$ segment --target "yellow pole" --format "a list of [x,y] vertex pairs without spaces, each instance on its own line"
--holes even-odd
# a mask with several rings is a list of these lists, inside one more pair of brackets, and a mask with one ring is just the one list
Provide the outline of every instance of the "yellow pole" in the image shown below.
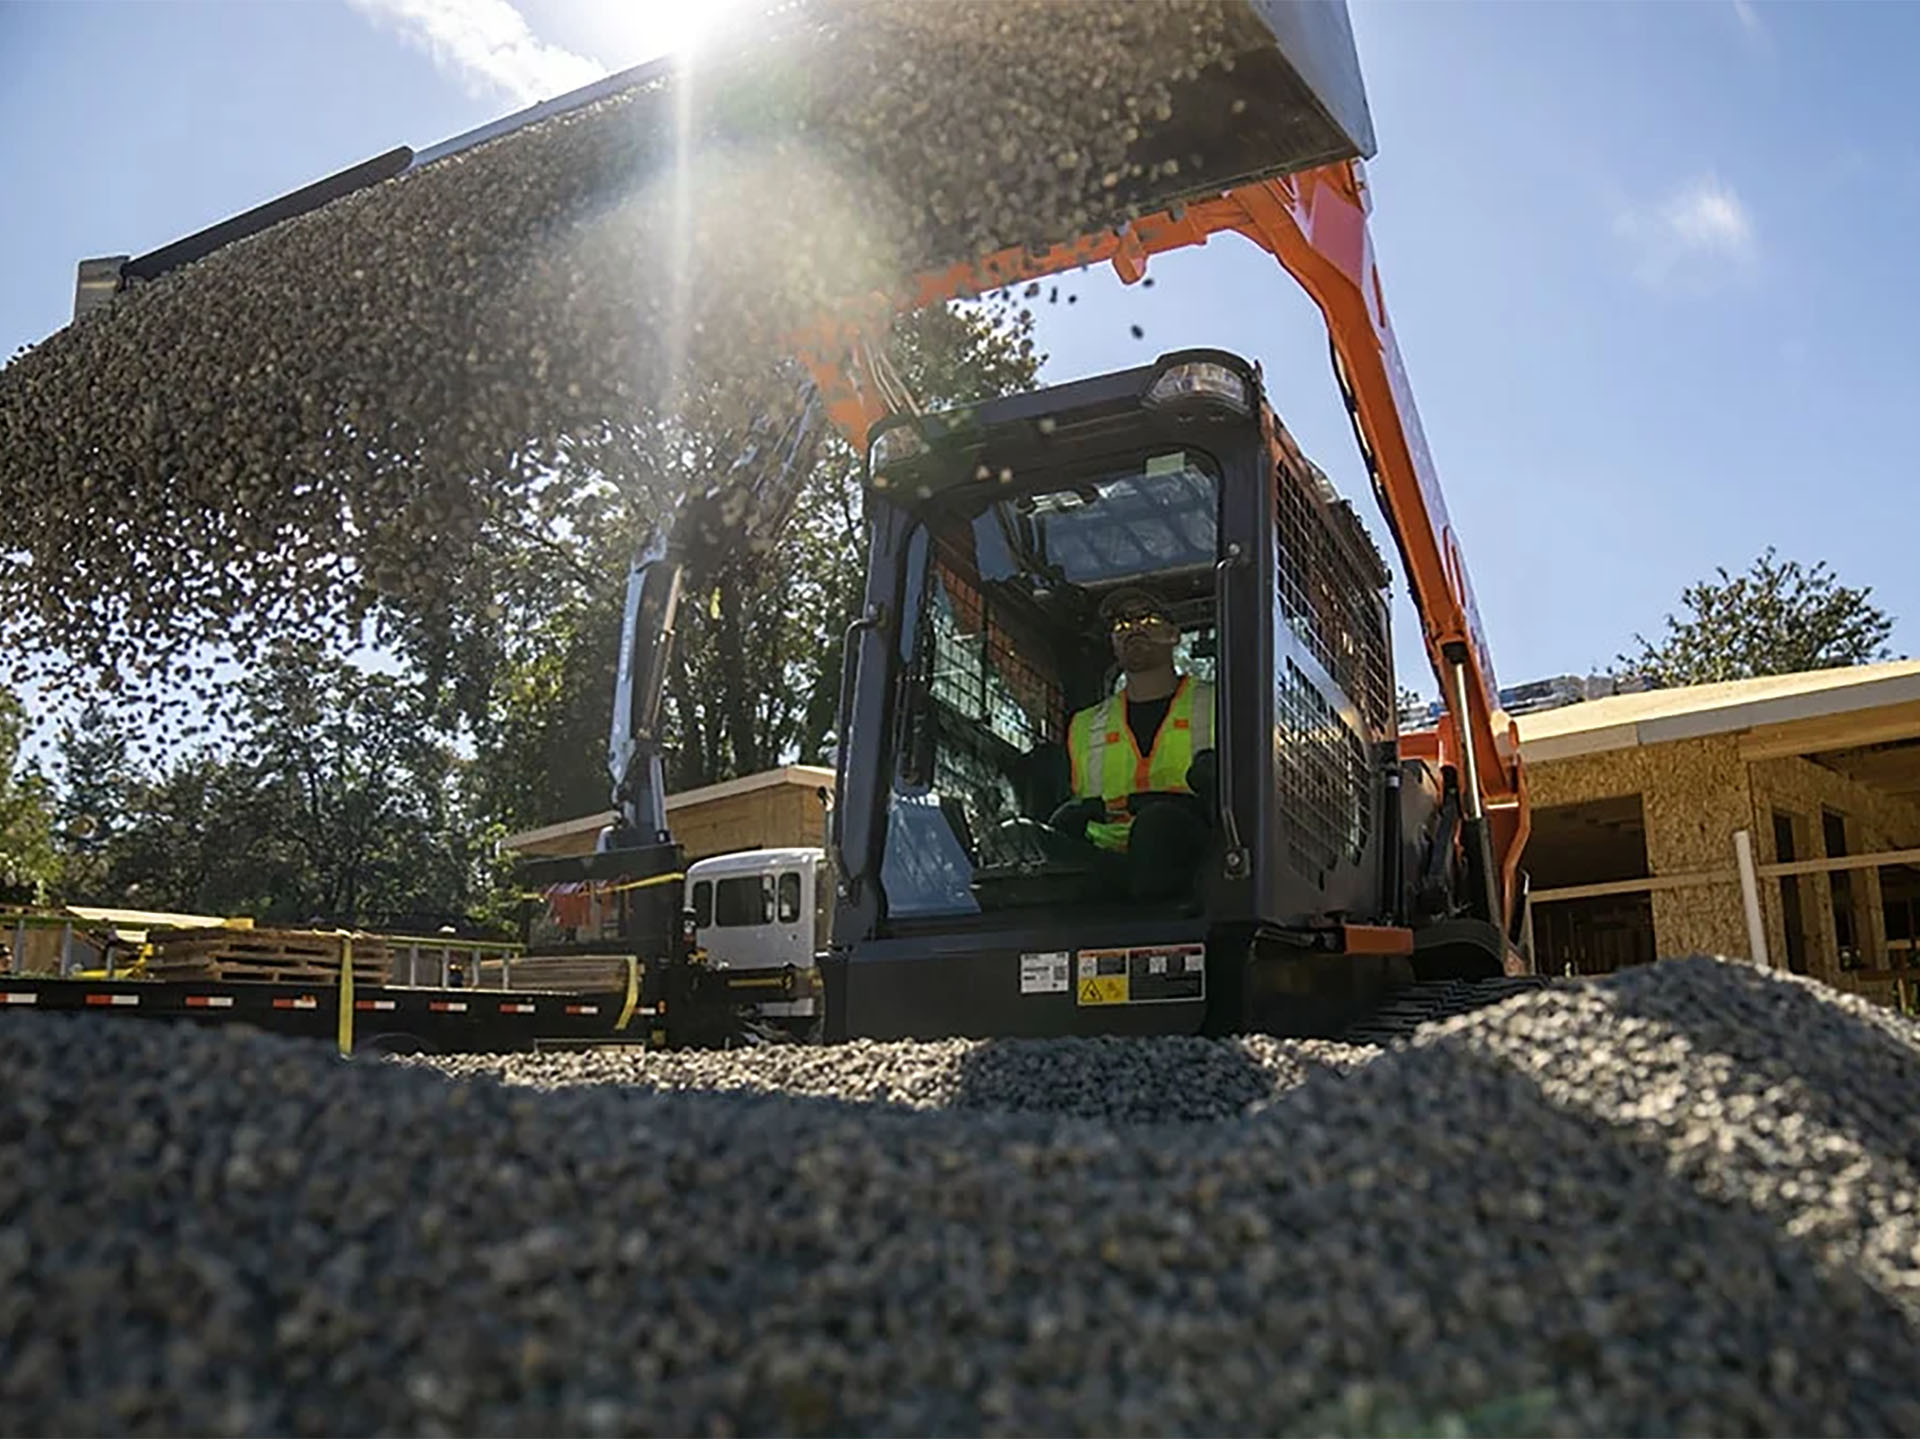
[[340,1055],[350,1057],[353,1051],[354,1009],[352,958],[352,939],[350,933],[341,930],[341,966],[337,1034],[337,1041]]
[[623,1031],[627,1028],[636,1007],[638,996],[638,967],[636,958],[629,955],[626,959],[626,989],[624,1003],[615,1027],[616,1031]]

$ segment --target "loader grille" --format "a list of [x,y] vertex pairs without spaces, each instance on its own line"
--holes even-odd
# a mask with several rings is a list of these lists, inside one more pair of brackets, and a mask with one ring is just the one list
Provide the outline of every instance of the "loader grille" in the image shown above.
[[1297,873],[1318,884],[1337,862],[1359,863],[1371,831],[1371,793],[1365,746],[1304,672],[1289,659],[1275,673],[1276,772],[1290,862]]
[[1351,509],[1322,480],[1317,486],[1282,464],[1277,473],[1277,566],[1279,601],[1289,626],[1359,710],[1374,737],[1390,734],[1392,683],[1380,589],[1384,582],[1377,555],[1357,553],[1359,547],[1373,550]]

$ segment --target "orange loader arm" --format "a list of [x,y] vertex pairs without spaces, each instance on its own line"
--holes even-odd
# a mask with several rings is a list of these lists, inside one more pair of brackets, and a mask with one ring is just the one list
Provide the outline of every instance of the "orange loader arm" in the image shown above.
[[[1530,826],[1517,729],[1500,707],[1492,663],[1483,637],[1461,546],[1449,519],[1388,316],[1366,222],[1370,206],[1361,162],[1345,161],[1247,185],[1135,220],[1124,228],[1037,250],[1015,248],[918,276],[902,297],[876,298],[871,320],[1068,271],[1090,263],[1109,262],[1126,284],[1143,278],[1150,255],[1207,242],[1216,232],[1240,233],[1274,256],[1319,305],[1328,326],[1339,381],[1380,504],[1394,533],[1447,715],[1435,734],[1407,737],[1404,750],[1458,769],[1467,824],[1470,869],[1484,880],[1486,914],[1512,932],[1519,861]],[[895,410],[859,326],[842,325],[807,346],[808,362],[834,425],[862,448],[873,424]]]

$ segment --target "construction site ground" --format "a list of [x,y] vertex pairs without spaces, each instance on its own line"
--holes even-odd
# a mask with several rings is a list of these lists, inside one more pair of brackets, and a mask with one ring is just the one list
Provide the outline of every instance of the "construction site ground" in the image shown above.
[[1740,963],[1692,958],[1521,996],[1381,1048],[1267,1040],[977,1042],[343,1061],[318,1042],[81,1016],[0,1016],[0,1137],[14,1160],[0,1175],[0,1303],[13,1347],[0,1386],[10,1428],[59,1433],[1911,1433],[1920,1426],[1920,1380],[1912,1366],[1920,1288],[1920,1136],[1910,1112],[1920,1073],[1920,1025],[1860,999]]

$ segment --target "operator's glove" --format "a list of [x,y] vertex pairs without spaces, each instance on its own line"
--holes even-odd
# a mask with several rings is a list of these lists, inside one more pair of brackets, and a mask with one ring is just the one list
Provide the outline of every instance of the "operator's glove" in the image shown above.
[[1049,826],[1055,830],[1076,839],[1084,839],[1087,825],[1104,817],[1106,812],[1105,801],[1098,797],[1072,799],[1056,808],[1049,819]]

